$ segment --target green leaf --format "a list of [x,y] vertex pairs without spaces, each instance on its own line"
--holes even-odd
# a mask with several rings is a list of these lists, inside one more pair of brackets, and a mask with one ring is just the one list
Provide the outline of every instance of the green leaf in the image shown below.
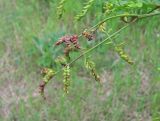
[[128,7],[133,8],[140,8],[144,5],[143,4],[142,2],[136,2],[138,3],[131,1],[128,5]]

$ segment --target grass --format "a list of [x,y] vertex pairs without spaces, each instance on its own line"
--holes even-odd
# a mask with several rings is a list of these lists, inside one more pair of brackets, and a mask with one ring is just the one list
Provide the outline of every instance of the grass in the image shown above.
[[[11,1],[7,0],[0,0],[0,65],[0,121],[81,121],[160,121],[160,107],[159,103],[160,99],[160,76],[158,69],[160,66],[160,25],[159,16],[142,20],[132,25],[115,38],[113,39],[118,43],[126,40],[125,51],[134,59],[135,63],[132,67],[119,58],[110,45],[104,45],[91,52],[93,59],[96,63],[97,70],[101,76],[103,84],[101,88],[83,67],[83,59],[76,62],[72,69],[72,84],[69,96],[64,96],[62,88],[63,86],[61,75],[57,75],[47,86],[46,90],[47,100],[44,102],[37,92],[38,85],[41,79],[39,72],[41,64],[54,57],[61,53],[61,48],[55,48],[49,47],[46,54],[49,50],[52,57],[46,55],[42,56],[41,52],[35,47],[34,38],[37,37],[40,42],[44,42],[47,49],[49,44],[54,43],[61,35],[71,33],[78,33],[85,28],[95,24],[102,18],[98,16],[95,20],[91,21],[92,15],[95,15],[92,12],[80,22],[73,25],[72,18],[81,10],[82,6],[79,2],[75,2],[74,7],[71,1],[66,6],[67,10],[62,20],[57,20],[55,13],[57,2],[50,2],[50,7],[47,11],[44,7],[48,5],[39,3],[35,0],[29,0],[25,1],[19,0],[15,0]],[[117,19],[107,23],[107,29],[109,28],[113,32],[121,23]],[[85,44],[84,37],[80,41],[84,47],[90,46],[98,42],[98,40],[94,43]],[[73,58],[79,54],[74,53],[70,56]],[[97,9],[95,6],[94,10]]]

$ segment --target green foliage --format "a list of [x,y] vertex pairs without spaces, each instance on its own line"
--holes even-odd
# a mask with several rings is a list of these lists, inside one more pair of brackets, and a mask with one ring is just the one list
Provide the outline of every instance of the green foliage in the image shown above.
[[[124,51],[121,46],[116,46],[114,41],[113,43],[112,37],[116,36],[118,34],[127,27],[134,22],[135,22],[140,19],[146,18],[147,17],[151,17],[160,14],[160,12],[155,13],[153,12],[160,7],[158,5],[154,5],[154,7],[149,12],[145,5],[144,7],[142,1],[127,1],[119,2],[119,1],[116,3],[105,3],[105,7],[102,8],[107,10],[102,10],[107,12],[114,15],[110,16],[112,17],[108,17],[100,21],[92,27],[87,30],[86,30],[78,35],[77,34],[73,35],[69,35],[63,36],[60,38],[58,40],[55,44],[55,46],[61,45],[63,44],[65,45],[64,54],[66,56],[67,64],[63,65],[65,70],[63,75],[64,77],[64,85],[65,85],[64,89],[67,94],[68,92],[68,86],[70,85],[68,79],[70,75],[68,71],[70,66],[82,57],[84,56],[95,49],[99,46],[104,44],[108,39],[110,39],[112,44],[114,44],[115,48],[115,50],[123,60],[124,60],[133,66],[133,62],[130,58]],[[79,39],[82,35],[83,36],[89,40],[87,41],[93,41],[94,39],[94,33],[98,33],[97,30],[99,30],[107,35],[109,37],[105,38],[103,37],[104,40],[102,41],[85,51],[82,50],[82,53],[76,58],[72,60],[70,60],[70,53],[76,49],[76,51],[80,51],[81,47],[79,44]],[[110,36],[106,31],[106,29],[104,24],[108,21],[115,18],[120,18],[123,22],[127,23],[127,25],[121,28],[112,34]],[[45,46],[43,42],[37,40],[36,38],[36,43],[39,43],[38,47],[40,48],[41,52],[42,53],[45,61],[43,62],[42,60],[42,65],[44,65],[47,60],[46,65],[48,66],[52,66],[52,53],[47,51],[51,49],[47,46]],[[86,61],[86,66],[91,72],[95,79],[96,80],[100,82],[100,78],[98,74],[96,73],[96,69],[93,64],[92,61]],[[87,12],[92,5],[94,1],[95,0],[89,0],[83,8],[82,13],[76,16],[76,19],[79,20],[87,14]],[[57,8],[59,12],[59,15],[61,18],[65,1],[66,0],[62,0],[62,2],[61,0],[58,8]],[[139,13],[139,9],[141,10],[145,10],[145,12]],[[147,8],[151,5],[147,3]],[[130,17],[130,20],[128,20],[128,17]],[[57,73],[61,71],[60,69]],[[47,53],[45,53],[46,50]]]
[[48,37],[45,37],[40,39],[36,37],[33,38],[33,42],[34,42],[36,48],[36,52],[35,53],[39,52],[40,56],[40,57],[37,61],[39,66],[46,67],[51,67],[55,64],[54,59],[55,59],[57,54],[54,52],[58,52],[58,49],[56,48],[54,48],[55,41],[58,39],[58,35],[54,34]]
[[145,1],[141,0],[133,0],[127,1],[129,0],[119,1],[115,2],[115,1],[110,0],[104,4],[104,11],[108,11],[108,12],[113,14],[118,13],[137,13],[141,14],[146,13],[152,10],[160,5],[160,2],[157,1],[157,2],[146,1],[146,0]]
[[[105,18],[125,13],[129,22],[131,18],[126,15],[131,14],[143,15],[143,14],[153,10],[154,6],[159,4],[159,0],[144,0],[142,8],[137,4],[131,10],[128,8],[116,10],[110,13],[106,13],[102,12],[104,3],[107,2],[113,4],[113,8],[124,2],[124,4],[130,2],[125,0],[121,1],[113,0],[95,0],[94,4],[89,10],[82,21],[73,22],[76,15],[82,11],[84,4],[87,0],[80,0],[75,2],[75,0],[70,0],[65,3],[65,12],[62,19],[58,20],[56,15],[57,7],[60,1],[51,0],[41,0],[43,4],[39,5],[39,1],[35,0],[16,0],[12,1],[8,0],[1,0],[0,19],[0,55],[2,55],[0,59],[0,70],[1,74],[0,79],[1,86],[0,101],[0,120],[5,121],[17,120],[28,121],[36,121],[53,120],[64,121],[93,120],[97,121],[101,120],[108,121],[115,121],[148,120],[159,121],[159,102],[160,98],[159,94],[160,78],[158,69],[160,60],[159,56],[160,48],[160,44],[159,33],[160,29],[159,22],[159,16],[144,19],[132,24],[116,36],[112,37],[112,39],[116,44],[126,40],[125,51],[130,57],[134,59],[135,63],[132,67],[116,55],[114,49],[113,42],[107,41],[93,50],[92,53],[92,60],[96,65],[96,72],[100,73],[102,81],[102,87],[95,83],[84,67],[84,63],[83,59],[80,59],[70,66],[72,73],[71,79],[72,81],[68,95],[63,95],[63,70],[58,73],[55,78],[50,80],[49,85],[47,85],[45,91],[47,99],[45,103],[37,93],[37,84],[44,78],[39,77],[39,67],[53,67],[57,70],[61,69],[66,63],[66,59],[60,59],[61,62],[55,62],[59,55],[63,55],[63,47],[55,47],[54,44],[60,37],[66,34],[70,35],[75,34],[81,34],[83,30],[88,28]],[[87,39],[83,37],[79,39],[80,44],[82,48],[80,52],[70,54],[71,58],[67,63],[71,61],[82,53],[105,39],[107,35],[99,31],[95,33],[96,39],[92,41],[87,41]],[[106,21],[105,29],[110,35],[122,26],[126,24],[119,18]],[[133,0],[130,3],[137,3],[137,1]],[[45,9],[49,2],[49,9]],[[160,11],[157,8],[154,13]],[[147,5],[150,2],[151,6]]]

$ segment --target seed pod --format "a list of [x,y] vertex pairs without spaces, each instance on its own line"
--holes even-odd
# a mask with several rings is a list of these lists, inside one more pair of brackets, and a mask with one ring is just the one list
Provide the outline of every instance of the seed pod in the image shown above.
[[128,63],[132,65],[134,64],[134,63],[130,57],[126,54],[122,48],[123,47],[117,46],[116,45],[115,50],[121,58],[127,62]]
[[71,83],[70,78],[70,69],[69,65],[66,65],[63,69],[63,74],[64,78],[63,82],[64,84],[64,88],[63,88],[65,93],[68,94],[69,93],[69,89],[68,89],[70,85],[70,81]]

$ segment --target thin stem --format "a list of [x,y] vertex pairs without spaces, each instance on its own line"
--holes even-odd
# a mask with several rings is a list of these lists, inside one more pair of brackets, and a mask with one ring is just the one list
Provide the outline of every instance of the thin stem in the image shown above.
[[106,18],[98,23],[92,27],[88,29],[90,31],[102,24],[107,21],[115,18],[124,17],[137,17],[137,19],[140,19],[153,16],[160,15],[160,12],[156,12],[158,13],[153,13],[140,15],[136,14],[122,14],[114,16],[113,16]]

